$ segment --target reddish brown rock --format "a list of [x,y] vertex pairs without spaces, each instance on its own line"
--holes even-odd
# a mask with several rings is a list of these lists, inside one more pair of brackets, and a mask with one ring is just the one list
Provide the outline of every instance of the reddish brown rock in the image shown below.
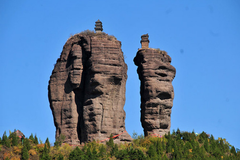
[[125,112],[123,109],[125,102],[125,88],[127,76],[127,66],[124,61],[123,53],[121,49],[121,42],[114,37],[101,32],[96,33],[88,31],[75,35],[68,39],[64,46],[60,57],[57,61],[49,81],[49,99],[50,105],[53,115],[56,128],[56,137],[63,133],[66,137],[65,143],[75,144],[96,140],[103,140],[109,137],[111,134],[115,135],[122,134],[114,140],[116,143],[123,141],[130,141],[131,139],[130,135],[125,130]]
[[144,131],[145,136],[153,134],[158,135],[163,135],[170,131],[171,119],[171,109],[173,105],[174,92],[173,90],[172,81],[174,78],[176,73],[176,69],[171,65],[171,59],[169,55],[164,51],[158,49],[148,48],[148,35],[143,35],[141,40],[142,48],[138,50],[136,57],[134,58],[134,62],[138,67],[137,71],[141,82],[140,92],[141,96],[141,121]]

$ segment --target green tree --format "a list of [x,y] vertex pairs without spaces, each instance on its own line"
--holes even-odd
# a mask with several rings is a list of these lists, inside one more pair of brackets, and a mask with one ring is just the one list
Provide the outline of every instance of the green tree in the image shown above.
[[10,133],[12,134],[8,137],[11,137],[12,141],[12,145],[15,146],[19,145],[18,144],[19,136],[18,138],[16,132],[12,132],[14,133]]
[[198,141],[199,143],[203,143],[204,141],[204,140],[200,135]]
[[204,131],[199,135],[203,140],[208,139],[208,136]]
[[170,135],[170,131],[167,136],[168,140],[167,144],[166,145],[166,151],[167,153],[171,153],[172,151],[172,144],[173,146],[172,136]]
[[151,159],[157,156],[156,147],[155,149],[154,145],[150,145],[150,146],[147,152],[148,155]]
[[128,148],[128,154],[130,158],[130,159],[134,160],[138,159],[136,160],[143,160],[148,159],[146,157],[141,150],[137,149],[130,148],[129,150]]
[[51,159],[49,153],[50,149],[49,151],[48,144],[46,143],[45,142],[43,152],[40,157],[40,160],[50,160]]
[[230,150],[230,152],[234,155],[236,155],[236,151],[234,146],[232,146]]
[[186,132],[183,132],[182,135],[182,139],[185,141],[190,141],[190,133]]
[[193,149],[193,148],[190,142],[188,141],[187,141],[184,146],[184,154],[186,158],[187,158],[189,154],[189,150],[192,149]]
[[99,150],[98,157],[103,158],[106,154],[106,149],[104,145],[100,145],[99,148]]
[[181,133],[179,129],[179,127],[176,132],[177,139],[178,140],[176,141],[181,140],[181,136],[182,138]]
[[31,150],[31,146],[28,138],[25,138],[23,141],[23,146],[25,146],[29,152],[30,148]]
[[172,136],[176,136],[176,133],[174,129],[173,128],[172,135]]
[[34,140],[34,144],[39,144],[38,139],[35,133]]
[[48,137],[45,142],[45,143],[48,153],[50,152],[50,143]]
[[116,143],[113,148],[112,146],[112,148],[110,152],[111,157],[117,154],[118,152],[118,145]]
[[61,154],[59,154],[57,160],[64,160],[64,156]]
[[208,153],[209,151],[209,146],[208,139],[205,139],[204,144],[204,148]]
[[55,143],[54,141],[54,146],[57,147],[61,146],[65,139],[65,135],[61,134],[59,134],[61,135],[57,137]]
[[105,144],[108,144],[106,145],[112,148],[113,147],[114,147],[113,135],[111,133],[109,141]]
[[121,160],[125,160],[130,159],[130,156],[128,154],[128,149],[122,149],[124,150],[120,150],[117,155],[115,155],[116,158]]
[[159,140],[161,139],[157,140],[156,144],[155,147],[156,145],[156,150],[158,155],[162,155],[163,151],[162,142]]
[[195,140],[196,139],[196,135],[194,131],[194,129],[190,135],[191,140]]
[[69,158],[69,160],[75,160],[86,159],[85,153],[77,147],[70,153]]
[[29,137],[29,141],[30,139],[33,143],[34,142],[34,138],[32,132],[30,136]]
[[2,145],[6,145],[7,139],[8,141],[8,136],[6,135],[6,131],[5,131],[2,137],[2,143],[1,141]]
[[29,155],[28,150],[26,146],[23,146],[22,153],[22,160],[28,160],[29,159]]
[[164,160],[168,160],[168,158],[166,154],[165,153],[162,159]]
[[213,153],[215,149],[217,146],[216,142],[213,137],[213,135],[211,139],[210,137],[210,153]]

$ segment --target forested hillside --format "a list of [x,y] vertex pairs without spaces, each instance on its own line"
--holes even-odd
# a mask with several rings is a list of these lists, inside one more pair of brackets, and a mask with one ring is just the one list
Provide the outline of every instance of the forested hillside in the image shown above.
[[221,138],[215,139],[213,135],[209,135],[204,132],[200,134],[186,132],[182,132],[178,129],[176,132],[174,131],[170,134],[160,137],[147,136],[149,137],[138,136],[135,132],[133,135],[134,139],[132,143],[118,144],[114,144],[112,137],[104,145],[96,141],[91,142],[77,146],[70,146],[69,144],[63,143],[64,139],[64,135],[62,135],[55,141],[54,145],[50,145],[48,138],[46,139],[45,143],[32,134],[27,139],[20,131],[10,132],[8,137],[6,131],[0,139],[0,159],[9,160],[62,160],[97,159],[107,159],[111,160],[116,159],[133,159],[133,160],[137,159],[141,160],[146,159],[161,160],[161,159],[165,160],[169,159],[174,160],[180,159],[187,160],[195,159],[193,160],[215,160],[223,159],[226,160],[240,160],[240,150],[229,144],[226,140]]

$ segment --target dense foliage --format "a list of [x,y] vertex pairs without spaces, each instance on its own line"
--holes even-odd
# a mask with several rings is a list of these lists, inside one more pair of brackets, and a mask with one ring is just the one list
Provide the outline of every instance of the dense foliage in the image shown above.
[[92,159],[90,160],[104,159],[137,160],[145,160],[149,159],[156,160],[169,160],[167,159],[176,160],[180,159],[183,160],[209,160],[219,159],[230,160],[240,159],[240,151],[233,146],[230,145],[226,140],[221,138],[215,139],[213,135],[209,135],[204,132],[200,134],[186,132],[182,132],[178,129],[176,132],[174,131],[162,137],[148,137],[138,136],[135,132],[133,135],[134,139],[132,143],[118,144],[114,144],[112,136],[106,144],[102,144],[95,141],[83,145],[75,146],[71,146],[63,142],[65,137],[62,135],[56,139],[54,146],[50,146],[48,138],[46,140],[44,144],[40,139],[40,145],[36,134],[35,137],[31,134],[28,138],[19,138],[16,134],[16,132],[10,132],[8,137],[5,131],[3,135],[0,139],[0,159],[23,160],[33,159],[40,160],[67,160]]

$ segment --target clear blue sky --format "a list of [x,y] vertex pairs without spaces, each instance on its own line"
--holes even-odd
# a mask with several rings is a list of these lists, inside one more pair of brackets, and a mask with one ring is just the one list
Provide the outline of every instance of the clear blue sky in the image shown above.
[[154,0],[144,1],[134,0],[128,1],[124,0],[120,1],[106,0],[102,1],[96,0],[71,0],[67,1],[59,0],[44,0],[38,1],[26,0],[22,1],[16,0],[0,0],[0,7],[0,89],[0,135],[9,130],[19,129],[27,136],[36,133],[38,137],[44,141],[48,136],[52,144],[54,142],[55,130],[52,114],[49,105],[47,88],[50,75],[66,41],[72,35],[88,29],[93,30],[96,21],[100,19],[103,23],[104,32],[114,36],[122,42],[122,48],[128,68],[128,76],[126,94],[126,103],[124,108],[126,112],[126,128],[131,136],[134,131],[140,134],[144,133],[140,122],[140,83],[133,60],[140,45],[140,38],[142,34],[149,33],[150,47],[165,50],[172,58],[172,64],[177,71],[173,84],[175,92],[174,104],[172,110],[172,121],[171,130],[179,128],[183,131],[207,132],[216,138],[220,137],[226,138],[228,142],[240,149],[240,97],[240,62],[240,0],[187,0],[183,1],[169,0]]

